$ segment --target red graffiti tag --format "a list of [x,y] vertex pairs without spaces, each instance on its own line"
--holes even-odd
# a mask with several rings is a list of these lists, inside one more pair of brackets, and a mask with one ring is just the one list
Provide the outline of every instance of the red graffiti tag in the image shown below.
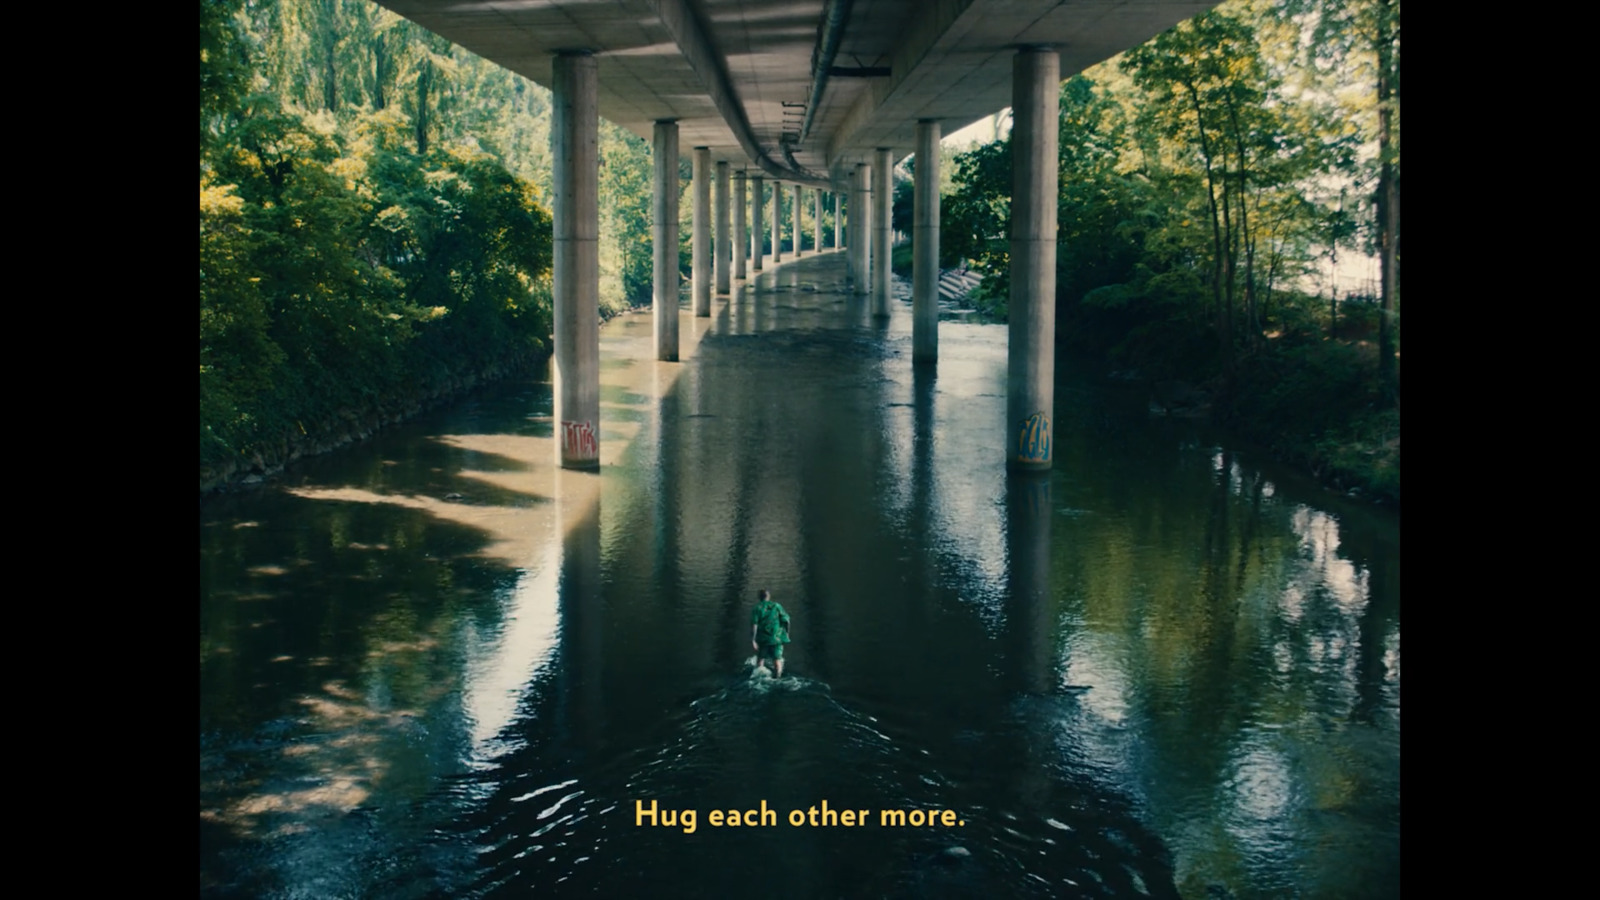
[[580,422],[562,421],[562,450],[564,455],[570,458],[592,458],[598,456],[598,440],[591,422]]

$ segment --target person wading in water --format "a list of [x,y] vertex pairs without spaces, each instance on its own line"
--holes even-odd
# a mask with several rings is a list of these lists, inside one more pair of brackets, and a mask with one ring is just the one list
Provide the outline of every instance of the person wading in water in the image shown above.
[[784,663],[783,654],[784,644],[789,642],[790,617],[780,604],[772,600],[768,590],[762,589],[758,591],[758,601],[752,613],[752,646],[756,649],[758,666],[771,659],[773,670],[776,678],[782,677]]

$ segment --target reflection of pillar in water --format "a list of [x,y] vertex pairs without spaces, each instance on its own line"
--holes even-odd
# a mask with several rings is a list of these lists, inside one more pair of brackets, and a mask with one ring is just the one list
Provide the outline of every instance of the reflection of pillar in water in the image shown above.
[[936,383],[936,370],[931,367],[921,366],[913,368],[912,509],[912,519],[915,528],[914,537],[921,547],[931,546],[929,531],[931,518],[934,410],[934,398]]
[[1052,500],[1050,474],[1013,472],[1007,478],[1008,603],[1006,613],[1008,640],[1008,673],[1016,690],[1044,694],[1051,689],[1053,618],[1051,555]]
[[752,313],[753,331],[757,333],[768,331],[772,329],[773,307],[777,296],[770,290],[763,290],[753,286],[747,293]]
[[601,580],[600,508],[598,492],[577,481],[558,487],[559,530],[564,536],[558,586],[559,607],[561,618],[561,658],[571,735],[580,746],[592,746],[600,739],[605,724],[603,684],[605,655],[603,649],[604,603]]
[[[724,320],[719,333],[741,335],[751,333],[751,310],[749,305],[751,290],[749,284],[739,284],[734,291],[733,301],[724,307],[722,315]],[[731,321],[728,320],[731,313]]]
[[654,518],[652,532],[652,575],[654,588],[660,597],[681,597],[681,551],[679,525],[686,479],[682,464],[684,439],[682,428],[685,400],[677,391],[667,394],[661,371],[657,366],[653,380],[652,396],[661,399],[652,405],[651,426],[656,437],[656,457],[652,466],[653,482],[650,487],[653,495]]

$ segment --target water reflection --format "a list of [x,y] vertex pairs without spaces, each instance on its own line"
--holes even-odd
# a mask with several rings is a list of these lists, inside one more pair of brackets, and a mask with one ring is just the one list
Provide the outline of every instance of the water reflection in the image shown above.
[[[604,329],[602,472],[569,474],[554,467],[547,383],[510,386],[300,470],[280,488],[208,503],[202,511],[201,700],[202,893],[221,896],[621,894],[670,883],[717,895],[768,883],[778,895],[1395,896],[1398,892],[1399,622],[1398,537],[1394,519],[1337,504],[1195,424],[1146,418],[1144,398],[1085,387],[1068,372],[1057,387],[1057,469],[1043,476],[1008,476],[995,437],[1004,419],[1004,328],[942,322],[938,368],[910,366],[910,316],[903,297],[889,320],[867,322],[865,298],[841,292],[843,260],[830,253],[767,272],[705,320],[682,315],[682,364],[653,362],[648,316],[624,316]],[[960,827],[711,828],[709,809],[806,809],[823,801],[848,808],[956,811]],[[749,670],[748,614],[755,588],[769,587],[795,617],[789,679],[775,683]],[[634,825],[634,802],[654,800],[663,808],[700,810],[697,832]]]

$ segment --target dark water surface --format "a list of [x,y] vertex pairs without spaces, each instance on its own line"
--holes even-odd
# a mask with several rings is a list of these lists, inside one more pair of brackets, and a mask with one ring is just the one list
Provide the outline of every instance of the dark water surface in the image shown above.
[[[888,326],[871,324],[865,301],[842,294],[842,255],[788,263],[706,319],[682,318],[683,363],[655,363],[649,316],[627,316],[602,330],[602,471],[597,475],[555,469],[549,383],[506,384],[337,455],[303,464],[266,490],[211,500],[201,507],[200,706],[201,894],[220,897],[633,896],[918,896],[1389,897],[1399,895],[1399,519],[1346,503],[1266,464],[1195,422],[1150,418],[1144,394],[1095,386],[1060,361],[1052,474],[1009,478],[1002,461],[1006,329],[943,322],[937,375],[912,372],[909,305],[898,301]],[[750,669],[749,617],[755,589],[767,586],[795,620],[785,680]],[[867,826],[788,824],[787,813],[828,808],[870,811]],[[880,825],[883,810],[952,811],[959,825]],[[709,812],[758,808],[764,800],[778,824],[713,827]],[[636,826],[637,801],[678,817],[674,826]]]

